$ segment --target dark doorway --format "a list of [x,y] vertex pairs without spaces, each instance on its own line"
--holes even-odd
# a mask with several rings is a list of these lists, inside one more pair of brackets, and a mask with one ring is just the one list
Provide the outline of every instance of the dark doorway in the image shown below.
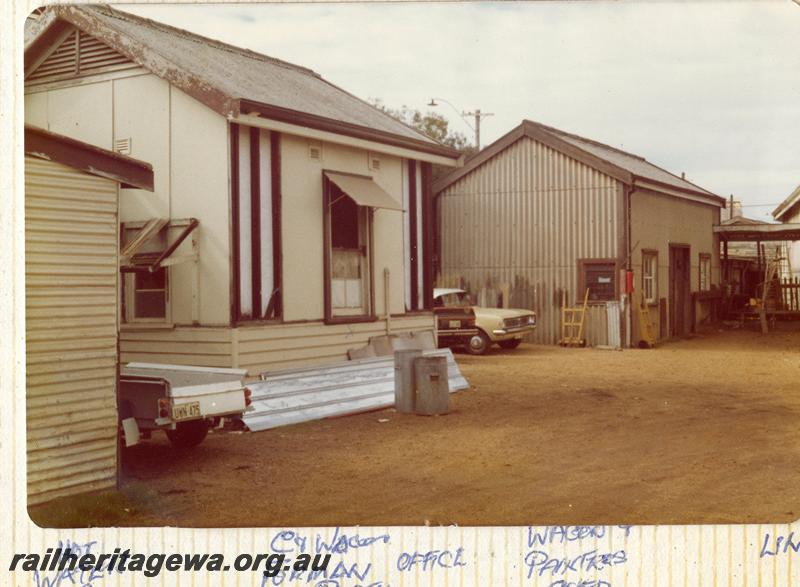
[[690,247],[686,245],[670,245],[669,254],[670,269],[669,274],[669,301],[670,337],[680,337],[688,335],[691,330],[691,305],[690,282]]

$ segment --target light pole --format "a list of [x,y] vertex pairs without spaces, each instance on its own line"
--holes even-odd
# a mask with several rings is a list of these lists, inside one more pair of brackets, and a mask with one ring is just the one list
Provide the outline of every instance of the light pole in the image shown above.
[[[493,113],[487,113],[477,109],[473,112],[459,111],[452,103],[447,100],[440,98],[432,98],[428,106],[435,107],[439,105],[435,102],[438,100],[447,104],[456,112],[473,131],[475,135],[475,141],[476,149],[480,151],[480,130],[481,120],[486,117],[494,115]],[[468,115],[474,117],[475,125],[470,124],[467,119]]]

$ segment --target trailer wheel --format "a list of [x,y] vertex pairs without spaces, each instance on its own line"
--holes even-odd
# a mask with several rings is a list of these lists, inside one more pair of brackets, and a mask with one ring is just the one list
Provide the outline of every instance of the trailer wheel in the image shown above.
[[198,445],[204,440],[208,433],[209,428],[205,420],[193,420],[186,422],[180,422],[176,424],[176,430],[166,430],[167,436],[174,448],[190,448]]

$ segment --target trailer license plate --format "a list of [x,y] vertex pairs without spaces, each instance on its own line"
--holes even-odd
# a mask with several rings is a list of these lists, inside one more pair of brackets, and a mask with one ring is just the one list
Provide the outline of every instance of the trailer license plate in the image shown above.
[[200,408],[200,402],[191,402],[182,404],[174,405],[172,407],[172,416],[173,420],[178,421],[201,417]]
[[450,320],[449,323],[449,328],[456,328],[456,329],[461,327],[461,321],[459,320]]

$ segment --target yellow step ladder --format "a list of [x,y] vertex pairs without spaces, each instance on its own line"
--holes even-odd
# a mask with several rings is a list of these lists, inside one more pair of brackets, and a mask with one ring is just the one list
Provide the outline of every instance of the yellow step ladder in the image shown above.
[[586,312],[588,305],[589,290],[587,287],[584,298],[583,305],[579,307],[566,307],[566,291],[562,289],[562,311],[561,338],[559,342],[560,346],[576,346],[583,347],[586,343],[583,334]]
[[652,322],[649,309],[645,301],[644,294],[641,297],[641,302],[639,306],[639,316],[640,334],[641,340],[639,346],[642,348],[653,348],[656,344],[656,339],[654,326]]

